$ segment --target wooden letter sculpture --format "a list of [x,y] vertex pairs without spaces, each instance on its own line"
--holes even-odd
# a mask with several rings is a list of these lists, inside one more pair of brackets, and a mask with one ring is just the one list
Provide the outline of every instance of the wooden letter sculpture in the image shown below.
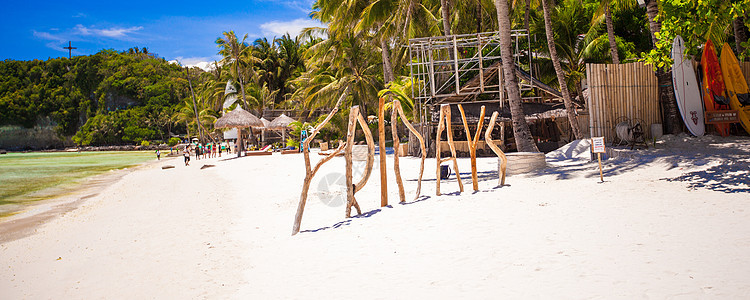
[[419,197],[421,189],[421,184],[424,168],[424,164],[427,154],[424,139],[420,133],[413,127],[406,117],[401,106],[400,101],[394,100],[392,103],[391,120],[393,141],[396,152],[394,155],[394,169],[397,185],[398,183],[400,202],[405,202],[405,196],[403,184],[400,173],[399,158],[399,153],[398,153],[400,146],[397,130],[397,124],[398,116],[400,116],[403,122],[409,130],[411,132],[417,137],[420,142],[422,156],[419,177],[415,200]]
[[[354,196],[356,192],[362,189],[370,177],[374,161],[374,144],[372,135],[363,116],[361,115],[359,106],[352,106],[350,112],[349,117],[347,139],[345,151],[346,169],[347,201],[345,217],[347,218],[351,217],[351,209],[353,205],[357,209],[357,214],[361,214],[361,210]],[[368,147],[367,166],[362,179],[357,184],[353,184],[353,174],[352,151],[357,123],[359,123],[365,135]]]
[[[459,171],[456,157],[455,146],[453,140],[451,120],[451,112],[449,104],[442,104],[440,110],[440,114],[438,127],[436,137],[436,160],[437,164],[436,175],[436,195],[441,195],[440,189],[441,175],[441,163],[446,161],[453,160],[454,170],[458,183],[460,192],[464,191]],[[449,148],[451,153],[451,157],[443,159],[440,158],[441,146],[441,134],[443,129],[446,129]]]
[[473,189],[475,192],[479,190],[478,187],[478,181],[476,161],[476,151],[478,141],[481,133],[484,120],[485,112],[485,106],[481,106],[480,117],[477,126],[477,130],[472,140],[471,136],[464,110],[461,104],[458,104],[459,111],[460,111],[469,148],[471,162],[472,182]]
[[[491,134],[498,116],[498,111],[493,112],[491,119],[486,132],[485,133],[485,140],[488,145],[499,158],[501,161],[501,174],[499,174],[499,186],[504,186],[506,169],[507,163],[507,159],[505,155],[502,150],[498,147],[492,139]],[[505,129],[501,126],[502,130]]]
[[[388,205],[387,184],[387,171],[385,137],[385,114],[384,110],[385,102],[385,97],[379,97],[378,116],[378,124],[379,146],[380,172],[381,194],[381,207],[384,207]],[[396,152],[396,157],[398,154]]]
[[309,154],[309,144],[314,138],[322,127],[326,125],[333,115],[337,113],[339,105],[347,95],[348,88],[342,94],[335,105],[333,109],[323,121],[315,127],[310,136],[304,141],[302,146],[305,165],[306,175],[303,184],[299,203],[294,222],[292,235],[296,235],[300,230],[301,221],[308,194],[310,184],[312,179],[321,166],[337,155],[347,144],[343,143],[332,153],[319,161],[314,168],[311,168],[311,164]]

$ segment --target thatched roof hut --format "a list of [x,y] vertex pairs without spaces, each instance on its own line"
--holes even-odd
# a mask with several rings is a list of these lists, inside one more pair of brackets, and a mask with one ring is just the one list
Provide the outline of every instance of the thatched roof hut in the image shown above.
[[261,120],[251,113],[246,111],[240,107],[238,107],[232,111],[226,113],[215,122],[215,128],[234,128],[257,127],[264,127],[263,123]]
[[[215,128],[240,128],[251,127],[251,131],[253,127],[262,128],[264,127],[263,123],[261,120],[251,113],[246,111],[240,107],[238,107],[232,111],[225,113],[223,116],[216,120],[215,125],[214,123]],[[238,144],[239,148],[238,153],[238,157],[240,156],[243,148],[241,130],[238,135]]]
[[289,117],[284,114],[281,114],[280,116],[276,118],[269,124],[267,128],[269,129],[276,130],[281,130],[282,132],[282,141],[286,143],[286,130],[290,125],[293,122],[295,122],[295,120]]
[[295,122],[295,120],[289,117],[284,114],[281,114],[281,115],[273,120],[267,127],[267,129],[278,130],[280,130],[288,128],[292,122]]

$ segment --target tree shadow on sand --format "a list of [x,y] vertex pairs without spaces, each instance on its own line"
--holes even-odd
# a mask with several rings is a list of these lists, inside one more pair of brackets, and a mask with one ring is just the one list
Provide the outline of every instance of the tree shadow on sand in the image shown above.
[[670,182],[687,182],[688,187],[692,189],[703,188],[726,193],[750,193],[750,163],[747,161],[735,161],[729,160],[722,164],[715,166],[703,171],[698,171],[690,172],[674,178],[666,178],[660,179]]
[[[322,228],[299,231],[302,233],[310,233],[340,228],[346,226],[350,225],[354,219],[359,219],[368,218],[380,212],[382,209],[378,208],[352,217],[348,219],[338,222],[330,226],[320,227]],[[391,207],[390,205],[385,207]]]
[[[675,149],[667,148],[654,148],[643,150],[628,150],[618,149],[632,158],[620,157],[603,161],[605,177],[628,173],[655,163],[665,165],[665,170],[671,170],[677,168],[686,168],[701,167],[710,164],[719,164],[705,170],[689,172],[674,178],[665,178],[661,180],[687,182],[690,189],[703,188],[728,193],[750,192],[750,149],[734,148],[721,143],[716,143],[693,148],[679,148]],[[599,177],[597,161],[582,160],[578,161],[566,161],[548,160],[548,167],[531,173],[532,176],[553,175],[557,179],[563,180],[581,176],[588,178]]]

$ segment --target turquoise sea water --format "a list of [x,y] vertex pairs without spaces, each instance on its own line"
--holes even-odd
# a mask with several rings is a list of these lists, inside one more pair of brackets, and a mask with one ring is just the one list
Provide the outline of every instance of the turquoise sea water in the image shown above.
[[10,153],[0,156],[0,216],[7,212],[2,206],[15,205],[51,198],[66,188],[72,188],[82,179],[112,170],[133,166],[155,158],[155,154],[150,151],[115,151],[111,152],[46,152]]

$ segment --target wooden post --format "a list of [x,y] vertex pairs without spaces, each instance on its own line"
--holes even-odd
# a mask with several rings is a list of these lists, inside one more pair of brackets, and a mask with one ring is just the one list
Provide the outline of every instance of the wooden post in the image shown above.
[[[450,104],[442,104],[440,110],[440,118],[436,140],[437,142],[436,147],[436,151],[437,171],[436,169],[437,179],[436,194],[440,196],[440,166],[442,162],[453,160],[454,171],[458,182],[460,192],[464,192],[463,186],[458,167],[452,132]],[[444,127],[446,130],[448,143],[451,154],[450,158],[441,159],[439,154],[440,150],[440,135]]]
[[[487,129],[485,133],[485,140],[488,145],[498,157],[501,161],[501,165],[499,177],[499,184],[501,187],[504,186],[505,177],[506,173],[507,162],[507,158],[503,152],[495,143],[491,138],[491,134],[498,116],[500,114],[496,111],[492,114],[490,122]],[[501,140],[502,144],[505,142]],[[501,127],[503,131],[505,129]]]
[[323,126],[325,126],[329,121],[338,111],[339,106],[343,100],[347,95],[348,89],[347,87],[339,98],[333,109],[323,121],[319,124],[316,127],[308,139],[305,140],[304,145],[303,158],[304,156],[306,175],[303,184],[297,211],[295,217],[292,235],[296,235],[300,231],[301,221],[308,194],[310,184],[312,179],[320,167],[340,152],[344,147],[349,145],[344,144],[340,144],[336,151],[335,151],[328,156],[317,163],[314,169],[311,166],[309,154],[309,144]]
[[[387,176],[386,153],[385,139],[385,127],[384,121],[385,116],[384,109],[385,100],[384,97],[379,97],[378,114],[378,127],[379,143],[380,172],[381,194],[381,207],[384,207],[388,205]],[[394,140],[394,143],[398,142]],[[396,157],[399,155],[396,153]]]
[[[421,182],[424,170],[424,164],[427,155],[425,143],[423,136],[418,132],[408,120],[401,106],[400,101],[394,99],[392,106],[392,114],[391,119],[394,142],[394,145],[398,145],[398,138],[396,130],[397,120],[396,114],[400,116],[403,122],[409,130],[412,133],[416,136],[420,143],[422,156],[419,176],[418,179],[418,186],[416,192],[415,200],[419,197],[421,190]],[[403,190],[403,184],[401,180],[398,156],[397,154],[394,159],[394,170],[396,174],[397,183],[399,186],[400,202],[405,202],[405,198]]]
[[481,106],[480,117],[477,126],[477,130],[472,140],[471,136],[464,110],[461,104],[458,104],[459,110],[461,114],[470,154],[472,177],[472,186],[474,191],[478,191],[478,181],[476,161],[476,151],[477,145],[483,125],[485,113],[485,106]]
[[601,160],[601,153],[597,153],[599,167],[600,175],[600,181],[603,182],[604,182],[603,178],[603,174]]

